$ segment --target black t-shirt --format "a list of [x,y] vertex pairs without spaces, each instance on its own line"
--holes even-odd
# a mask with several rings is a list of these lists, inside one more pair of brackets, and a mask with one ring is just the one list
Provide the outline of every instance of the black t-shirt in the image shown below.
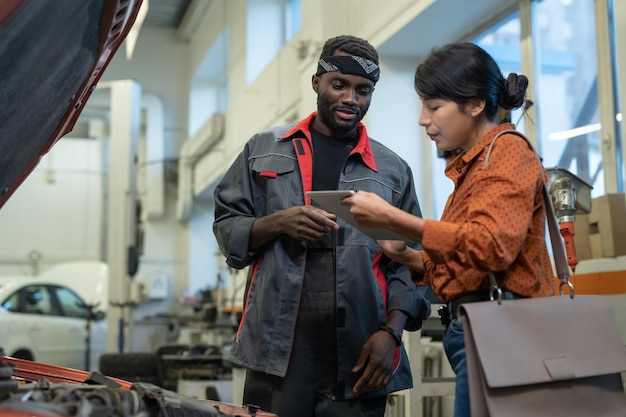
[[325,135],[311,128],[312,141],[313,143],[313,179],[312,190],[332,190],[337,189],[340,175],[345,165],[345,161],[347,157],[357,143],[357,137],[347,138],[341,138]]

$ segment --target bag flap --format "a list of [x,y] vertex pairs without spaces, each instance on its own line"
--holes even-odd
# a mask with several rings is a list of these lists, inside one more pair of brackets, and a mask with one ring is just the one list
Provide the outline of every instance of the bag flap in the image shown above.
[[470,327],[463,330],[467,333],[471,331],[478,354],[488,387],[496,388],[541,383],[610,374],[626,371],[626,347],[610,307],[603,296],[590,295],[577,296],[572,299],[568,296],[562,296],[509,300],[503,300],[500,306],[494,301],[461,304],[459,315],[465,315]]

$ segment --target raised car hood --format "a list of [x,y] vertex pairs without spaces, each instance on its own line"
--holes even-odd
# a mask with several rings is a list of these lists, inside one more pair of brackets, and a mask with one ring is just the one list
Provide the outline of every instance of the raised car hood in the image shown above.
[[136,19],[142,0],[0,0],[0,208],[36,166],[41,158],[61,137],[70,132],[90,95],[111,59],[122,43]]

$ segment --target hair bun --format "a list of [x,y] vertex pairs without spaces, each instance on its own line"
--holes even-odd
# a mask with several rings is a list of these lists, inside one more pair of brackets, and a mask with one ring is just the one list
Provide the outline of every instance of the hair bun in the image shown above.
[[523,105],[528,85],[528,78],[523,75],[519,75],[515,73],[511,73],[503,83],[503,86],[498,105],[505,109],[513,109],[521,107]]

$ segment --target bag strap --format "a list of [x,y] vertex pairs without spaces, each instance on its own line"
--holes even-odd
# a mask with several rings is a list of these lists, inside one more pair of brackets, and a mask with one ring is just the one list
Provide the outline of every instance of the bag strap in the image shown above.
[[[564,292],[563,286],[568,286],[570,298],[574,298],[574,286],[569,280],[570,272],[563,241],[561,235],[553,205],[549,194],[548,187],[545,177],[543,164],[532,144],[526,136],[517,130],[509,129],[500,132],[496,135],[489,146],[483,166],[487,166],[494,143],[501,135],[509,133],[517,135],[524,139],[536,156],[541,167],[541,175],[543,182],[543,195],[547,221],[557,275],[561,283],[559,289],[562,296]],[[498,294],[498,302],[501,298],[501,290],[495,280],[494,274],[490,271],[491,296],[493,300],[494,292]]]

